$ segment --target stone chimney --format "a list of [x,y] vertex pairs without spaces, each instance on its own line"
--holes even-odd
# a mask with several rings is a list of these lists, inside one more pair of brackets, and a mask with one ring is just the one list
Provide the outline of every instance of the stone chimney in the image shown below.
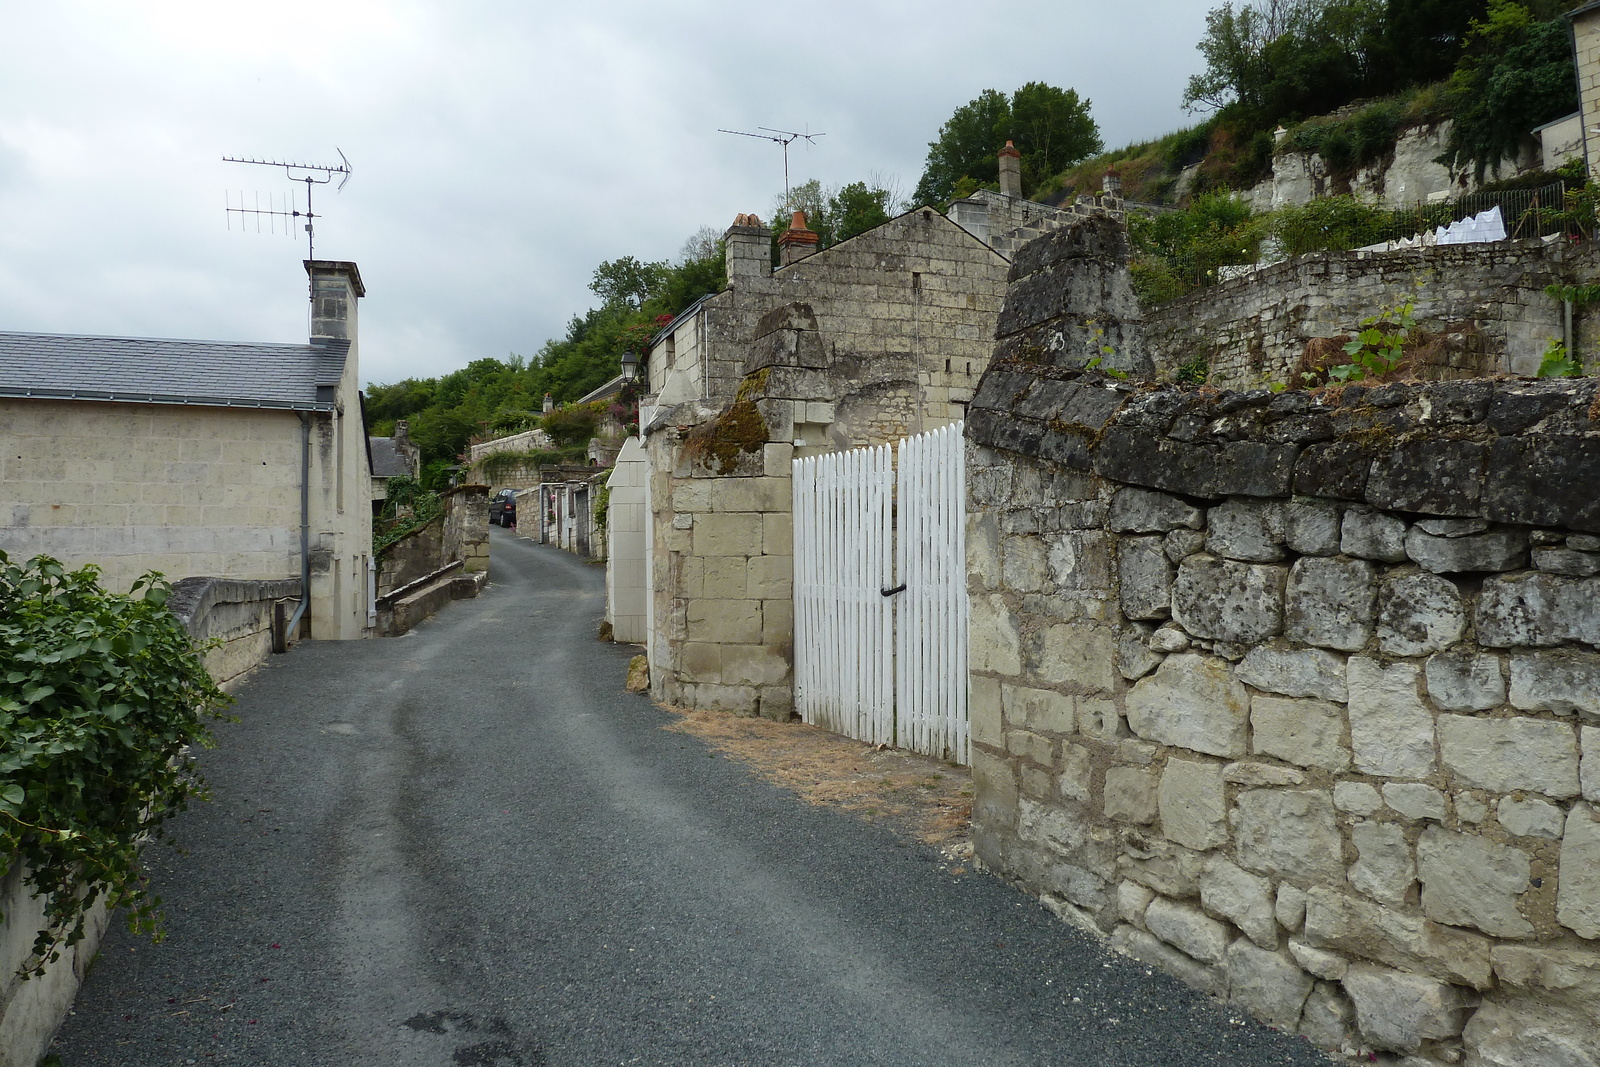
[[310,260],[303,263],[311,281],[312,301],[311,338],[350,340],[353,345],[357,338],[357,300],[366,294],[355,262]]
[[729,287],[737,288],[741,279],[768,277],[771,272],[770,231],[762,225],[758,216],[751,214],[739,214],[725,234],[725,265]]
[[1021,153],[1009,139],[998,154],[1000,192],[1004,195],[1017,198],[1022,198],[1021,163]]
[[1105,196],[1120,199],[1122,195],[1122,189],[1119,174],[1114,170],[1106,170],[1102,180],[1102,191]]
[[786,266],[817,251],[820,243],[819,235],[807,228],[807,221],[804,211],[793,211],[790,228],[778,237],[781,265]]
[[551,413],[554,408],[554,403],[552,394],[548,392],[543,396],[542,409],[542,413],[547,414]]

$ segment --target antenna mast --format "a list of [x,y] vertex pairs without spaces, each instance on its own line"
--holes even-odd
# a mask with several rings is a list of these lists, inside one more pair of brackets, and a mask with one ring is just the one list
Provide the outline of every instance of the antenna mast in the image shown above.
[[764,127],[757,127],[763,133],[753,133],[718,128],[718,132],[769,140],[780,144],[783,148],[785,191],[785,204],[789,199],[789,172],[787,158],[787,148],[794,140],[803,139],[813,146],[815,137],[825,136],[825,133],[804,133],[776,130]]
[[240,215],[242,222],[251,216],[256,217],[258,232],[261,218],[267,218],[275,228],[277,218],[294,219],[305,218],[304,229],[308,242],[308,259],[314,260],[314,219],[318,217],[312,210],[312,194],[314,185],[330,184],[336,174],[343,176],[336,190],[341,191],[353,175],[353,167],[343,152],[335,147],[342,160],[341,165],[322,165],[239,157],[222,157],[223,161],[245,164],[282,167],[290,180],[305,183],[307,193],[307,206],[303,212],[291,203],[289,210],[275,210],[270,208],[266,210],[258,208],[248,209],[244,207],[242,193],[239,207],[225,206],[231,227],[231,216]]

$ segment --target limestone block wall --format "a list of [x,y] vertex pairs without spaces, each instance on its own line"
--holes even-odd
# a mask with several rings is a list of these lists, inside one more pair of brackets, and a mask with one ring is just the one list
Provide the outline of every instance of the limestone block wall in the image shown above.
[[[917,396],[906,406],[912,434],[959,419],[990,354],[995,319],[1004,290],[1007,262],[999,253],[932,209],[919,209],[775,271],[758,259],[754,268],[730,258],[730,287],[684,316],[650,349],[649,374],[664,406],[705,398],[722,402],[734,396],[744,377],[749,346],[759,337],[758,320],[785,304],[804,303],[811,309],[829,350],[840,361],[911,360],[916,368]],[[730,257],[736,256],[741,242],[753,243],[764,257],[767,230],[737,226],[729,230]]]
[[420,529],[386,546],[378,558],[378,596],[384,596],[457,560],[462,560],[464,573],[487,572],[489,564],[488,520],[488,487],[481,485],[458,486],[442,495],[444,511]]
[[35,1067],[44,1056],[97,955],[99,945],[110,918],[103,904],[97,905],[86,915],[84,937],[75,944],[62,948],[60,958],[39,977],[25,980],[18,976],[19,969],[30,959],[37,931],[45,925],[43,901],[27,890],[22,865],[13,863],[9,872],[0,879],[0,958],[0,1067]]
[[[1463,377],[1506,372],[1533,375],[1550,340],[1563,337],[1562,305],[1542,292],[1551,283],[1579,284],[1594,276],[1600,257],[1591,244],[1574,247],[1534,240],[1394,251],[1315,253],[1285,261],[1145,311],[1142,342],[1159,372],[1169,374],[1197,357],[1208,363],[1210,384],[1232,389],[1290,382],[1310,340],[1358,331],[1362,319],[1405,301],[1413,301],[1419,326],[1453,336],[1435,358],[1437,377]],[[1576,350],[1585,361],[1600,358],[1600,319],[1591,311],[1578,313]]]
[[100,566],[105,587],[122,592],[145,570],[160,570],[173,579],[196,575],[223,575],[251,580],[299,575],[300,424],[294,413],[235,409],[54,401],[0,400],[0,480],[7,498],[0,508],[0,548],[19,560],[44,552],[75,568],[91,563]]
[[724,475],[683,454],[683,445],[662,435],[651,439],[653,528],[654,633],[651,642],[653,692],[670,703],[788,720],[792,713],[793,570],[790,466],[792,444],[758,441],[741,470]]
[[[1182,389],[1081,371],[1080,319],[1114,323],[1118,302],[1082,282],[1106,269],[1109,231],[1044,237],[1013,276],[1002,335],[967,422],[975,846],[981,862],[1037,892],[1062,915],[1132,954],[1327,1048],[1382,1054],[1408,1066],[1600,1063],[1600,529],[1600,384],[1593,380],[1474,380],[1357,385],[1312,394]],[[1073,293],[1053,314],[1030,279],[1045,274]]]
[[175,583],[167,605],[197,644],[218,640],[221,645],[204,651],[205,666],[219,686],[225,687],[265,660],[272,651],[273,606],[281,602],[290,610],[302,594],[298,579],[247,581],[204,577],[184,578]]
[[1574,16],[1572,24],[1575,58],[1578,69],[1581,123],[1580,129],[1584,132],[1584,152],[1591,180],[1600,180],[1600,152],[1594,142],[1595,134],[1587,132],[1600,125],[1600,11],[1587,8]]

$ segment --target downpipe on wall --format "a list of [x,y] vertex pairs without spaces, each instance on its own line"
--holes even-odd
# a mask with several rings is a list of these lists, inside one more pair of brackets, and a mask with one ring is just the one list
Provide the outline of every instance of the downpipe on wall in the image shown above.
[[302,456],[300,517],[301,592],[300,601],[283,630],[281,649],[275,645],[274,651],[286,652],[289,644],[289,635],[294,633],[309,604],[309,482],[311,417],[309,413],[298,412],[302,430]]

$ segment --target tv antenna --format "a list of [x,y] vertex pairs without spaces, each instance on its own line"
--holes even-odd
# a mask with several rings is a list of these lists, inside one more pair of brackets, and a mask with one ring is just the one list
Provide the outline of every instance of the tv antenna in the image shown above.
[[222,157],[223,161],[245,164],[282,167],[290,180],[305,183],[307,196],[306,208],[302,212],[292,200],[280,210],[269,193],[268,208],[262,209],[257,194],[254,208],[244,207],[244,195],[241,190],[239,207],[233,207],[229,193],[225,209],[231,226],[232,217],[237,214],[245,226],[253,216],[259,233],[262,220],[266,219],[271,232],[276,232],[279,218],[283,220],[285,235],[292,233],[293,220],[304,218],[303,228],[308,240],[308,259],[314,260],[314,218],[321,217],[312,211],[313,186],[330,184],[336,175],[343,175],[336,190],[342,191],[353,173],[353,167],[343,151],[335,147],[342,161],[338,166],[238,157]]
[[757,127],[762,133],[754,133],[719,128],[717,132],[769,140],[780,144],[783,148],[785,187],[785,204],[789,198],[789,172],[787,158],[787,148],[796,139],[802,139],[813,145],[816,137],[825,136],[825,133],[803,133],[784,131],[763,127]]

